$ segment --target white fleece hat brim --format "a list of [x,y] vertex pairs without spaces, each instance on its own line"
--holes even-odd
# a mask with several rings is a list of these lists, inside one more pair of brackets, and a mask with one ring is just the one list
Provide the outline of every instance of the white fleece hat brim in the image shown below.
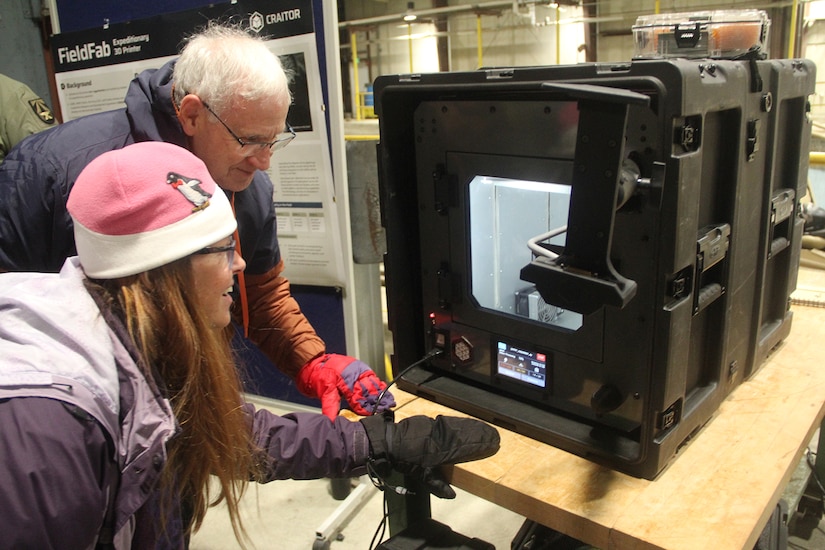
[[71,191],[67,205],[74,222],[75,240],[80,263],[89,278],[112,279],[144,272],[188,256],[225,238],[235,231],[237,224],[227,197],[210,176],[203,162],[186,149],[164,142],[143,142],[103,154],[92,161],[81,173]]

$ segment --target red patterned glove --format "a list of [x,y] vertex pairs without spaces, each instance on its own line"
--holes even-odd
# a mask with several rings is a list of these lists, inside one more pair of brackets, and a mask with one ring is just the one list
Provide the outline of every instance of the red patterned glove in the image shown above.
[[[323,414],[332,419],[339,415],[341,396],[345,398],[354,413],[364,416],[372,415],[380,393],[386,388],[386,384],[364,363],[352,357],[335,354],[324,354],[310,361],[300,369],[296,378],[297,388],[305,395],[320,399]],[[389,392],[385,392],[376,412],[380,412],[395,406],[395,400]]]

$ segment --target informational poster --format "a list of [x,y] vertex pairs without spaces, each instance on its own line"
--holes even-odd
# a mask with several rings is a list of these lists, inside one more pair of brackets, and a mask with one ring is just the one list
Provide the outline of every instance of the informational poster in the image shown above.
[[290,78],[293,102],[287,119],[297,133],[297,138],[286,148],[273,155],[268,173],[273,181],[279,240],[289,279],[294,283],[324,286],[345,286],[346,275],[329,147],[328,134],[311,0],[239,0],[233,3],[221,4],[78,32],[54,35],[52,43],[58,98],[65,121],[96,113],[125,107],[124,98],[131,81],[141,71],[159,67],[177,55],[185,38],[204,26],[207,21],[215,20],[239,24],[265,39],[268,46],[281,60]]

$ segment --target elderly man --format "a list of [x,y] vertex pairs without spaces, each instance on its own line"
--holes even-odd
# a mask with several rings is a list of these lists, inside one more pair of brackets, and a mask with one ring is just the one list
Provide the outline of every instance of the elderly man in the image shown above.
[[142,141],[165,141],[187,148],[203,161],[214,179],[228,195],[238,222],[238,244],[248,266],[236,288],[240,296],[235,318],[249,336],[281,371],[294,378],[301,393],[321,399],[323,413],[332,418],[339,412],[341,395],[355,412],[364,415],[395,405],[388,392],[377,405],[376,400],[386,386],[366,364],[347,356],[326,353],[324,345],[292,297],[288,280],[281,276],[284,267],[277,240],[272,183],[266,174],[271,155],[296,137],[286,120],[291,101],[287,78],[278,59],[263,42],[234,27],[212,24],[188,40],[179,58],[156,70],[144,71],[133,80],[125,97],[126,108],[90,115],[27,138],[14,148],[0,167],[0,271],[58,271],[65,258],[76,253],[66,199],[77,176],[88,163],[102,153]]

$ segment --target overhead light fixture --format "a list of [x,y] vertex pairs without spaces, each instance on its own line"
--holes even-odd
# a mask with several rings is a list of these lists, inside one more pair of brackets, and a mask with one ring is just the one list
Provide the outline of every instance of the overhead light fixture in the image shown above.
[[403,18],[404,21],[408,23],[415,21],[417,19],[417,15],[413,13],[414,7],[414,2],[407,2],[407,9],[406,13]]

